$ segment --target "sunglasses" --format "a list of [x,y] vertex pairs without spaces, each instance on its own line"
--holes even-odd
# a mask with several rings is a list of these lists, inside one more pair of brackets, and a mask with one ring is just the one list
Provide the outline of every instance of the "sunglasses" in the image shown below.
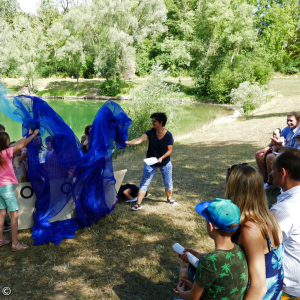
[[238,166],[245,166],[250,164],[246,163],[241,163],[239,164],[235,164],[231,166],[227,169],[227,175],[226,179],[227,181],[232,171]]

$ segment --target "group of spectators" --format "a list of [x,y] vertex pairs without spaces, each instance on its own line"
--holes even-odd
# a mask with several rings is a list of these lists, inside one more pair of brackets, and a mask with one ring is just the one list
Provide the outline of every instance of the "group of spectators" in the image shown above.
[[[298,215],[300,208],[300,113],[292,112],[287,115],[287,127],[282,130],[275,128],[269,145],[256,153],[256,160],[260,172],[246,163],[231,166],[227,171],[225,190],[225,199],[216,199],[212,201],[201,203],[196,206],[196,211],[206,219],[208,235],[215,241],[215,250],[209,253],[199,253],[187,247],[181,256],[182,262],[179,278],[179,283],[176,288],[179,296],[174,299],[218,299],[235,300],[239,299],[250,300],[300,300],[300,219]],[[279,194],[276,205],[268,205],[265,189],[278,188]],[[193,267],[188,261],[188,251],[199,259],[197,268]]]
[[[300,219],[297,215],[300,208],[300,149],[300,136],[299,131],[300,115],[296,112],[290,112],[287,117],[287,127],[281,131],[279,127],[275,129],[269,145],[256,153],[256,159],[260,172],[246,163],[231,166],[227,171],[225,191],[225,198],[201,203],[196,206],[196,211],[206,219],[208,235],[215,241],[215,250],[209,253],[199,253],[192,249],[186,248],[181,256],[182,264],[176,291],[180,295],[174,299],[237,300],[275,300],[300,299],[300,251]],[[154,164],[145,164],[143,177],[139,190],[134,186],[127,185],[122,188],[120,198],[131,199],[137,195],[137,204],[130,209],[137,210],[142,208],[141,203],[157,168],[161,171],[163,178],[168,201],[172,204],[172,171],[165,170],[165,166],[171,163],[170,158],[173,148],[173,137],[164,127],[166,123],[166,116],[160,113],[151,115],[153,128],[140,137],[131,141],[126,141],[127,145],[136,145],[144,142],[149,139],[147,158],[156,157],[158,161]],[[281,191],[277,203],[270,207],[267,201],[265,189],[279,187]],[[188,262],[188,251],[199,259],[197,267]]]
[[265,184],[265,189],[274,188],[273,179],[271,173],[271,169],[272,163],[276,155],[284,148],[300,148],[300,114],[294,110],[287,115],[287,126],[282,131],[278,128],[274,130],[273,135],[271,138],[271,141],[268,146],[256,152],[256,162],[259,169],[263,177]]

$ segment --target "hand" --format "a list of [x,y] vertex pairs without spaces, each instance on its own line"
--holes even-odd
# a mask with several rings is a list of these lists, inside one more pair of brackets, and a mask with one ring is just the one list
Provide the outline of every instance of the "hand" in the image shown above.
[[193,283],[189,280],[185,279],[181,279],[181,281],[179,282],[184,282],[185,284],[186,291],[187,290],[191,290],[193,286]]
[[180,296],[180,293],[184,292],[186,289],[186,281],[182,279],[178,285],[177,286],[177,290]]
[[31,135],[33,133],[32,129],[29,129],[29,130],[28,134]]
[[160,158],[158,159],[160,164],[161,162],[162,164],[162,160],[164,159]]
[[275,138],[271,137],[271,140],[273,140],[276,146],[277,145],[282,145],[283,143],[283,141],[279,141]]
[[187,254],[185,253],[181,254],[183,255],[179,254],[178,255],[178,256],[182,261],[187,262],[188,262]]
[[41,131],[39,129],[35,129],[34,132],[35,136],[36,135]]
[[257,156],[261,154],[265,155],[264,154],[268,151],[263,149],[261,150],[260,150],[256,152],[256,156]]

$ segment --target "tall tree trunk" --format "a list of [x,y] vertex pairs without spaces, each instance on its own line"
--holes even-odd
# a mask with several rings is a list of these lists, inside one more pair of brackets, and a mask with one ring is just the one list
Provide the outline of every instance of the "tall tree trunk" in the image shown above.
[[231,58],[231,63],[230,61],[231,65],[234,59],[234,56],[235,50],[234,48]]

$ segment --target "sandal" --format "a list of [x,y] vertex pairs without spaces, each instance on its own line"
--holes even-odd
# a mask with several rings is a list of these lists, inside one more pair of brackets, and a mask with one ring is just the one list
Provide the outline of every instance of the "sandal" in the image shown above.
[[[27,249],[28,247],[28,246],[24,244],[20,244],[19,241],[17,245],[12,245],[12,250],[13,252]],[[20,245],[24,246],[22,247],[24,248],[19,248]]]
[[0,247],[1,247],[10,243],[10,241],[9,240],[5,240],[4,237],[1,241],[0,239],[1,244]]
[[167,198],[167,203],[171,204],[172,205],[178,205],[178,202],[172,198],[168,199]]
[[132,209],[130,210],[136,211],[140,209],[142,209],[142,208],[141,204],[136,204],[130,208]]

